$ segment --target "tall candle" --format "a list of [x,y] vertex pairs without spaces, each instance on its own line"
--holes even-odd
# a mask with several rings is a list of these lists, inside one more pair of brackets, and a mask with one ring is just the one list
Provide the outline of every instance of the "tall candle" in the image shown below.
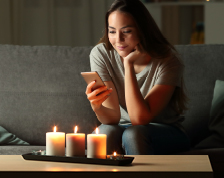
[[65,133],[63,132],[56,132],[56,125],[54,128],[54,132],[47,132],[46,135],[46,155],[65,156]]
[[83,133],[77,133],[78,127],[76,126],[74,130],[74,133],[70,133],[66,134],[66,156],[77,156],[84,157],[85,155],[85,134]]
[[107,146],[107,135],[105,134],[99,134],[98,128],[96,128],[96,134],[88,134],[87,137],[87,158],[96,158],[105,159],[106,157],[107,149],[106,144]]

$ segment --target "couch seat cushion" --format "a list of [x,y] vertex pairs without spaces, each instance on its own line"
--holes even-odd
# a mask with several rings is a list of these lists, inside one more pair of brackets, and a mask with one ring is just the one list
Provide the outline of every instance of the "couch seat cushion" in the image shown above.
[[31,153],[33,151],[44,150],[47,148],[44,146],[31,146],[15,145],[9,145],[5,146],[0,146],[0,155],[20,155],[28,153]]

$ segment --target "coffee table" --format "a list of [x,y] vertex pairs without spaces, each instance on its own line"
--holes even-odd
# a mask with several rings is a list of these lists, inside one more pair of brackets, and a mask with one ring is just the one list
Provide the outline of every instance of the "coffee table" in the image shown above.
[[128,176],[128,178],[139,176],[139,177],[158,178],[163,177],[170,178],[168,177],[176,178],[174,177],[183,178],[188,177],[193,178],[197,178],[201,177],[206,178],[213,178],[213,173],[211,165],[209,159],[207,155],[136,155],[131,165],[123,166],[100,165],[92,164],[67,163],[57,162],[38,161],[24,160],[21,155],[0,155],[0,177],[2,177],[1,174],[6,174],[5,176],[12,174],[13,175],[17,175],[21,174],[20,178],[25,176],[29,177],[33,175],[37,176],[39,172],[41,177],[48,176],[49,178],[49,174],[60,173],[53,176],[56,177],[58,175],[62,176],[62,174],[69,174],[69,177],[74,174],[79,176],[79,173],[81,176],[85,175],[89,177],[97,176],[102,178],[102,176],[107,178],[113,176],[114,178]]

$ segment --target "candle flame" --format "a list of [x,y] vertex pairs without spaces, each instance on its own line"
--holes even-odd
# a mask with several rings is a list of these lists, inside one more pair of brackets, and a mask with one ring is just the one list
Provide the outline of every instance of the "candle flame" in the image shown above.
[[99,129],[97,127],[96,129],[96,134],[100,133],[99,132]]
[[54,132],[56,132],[56,126],[54,126]]
[[113,155],[116,156],[117,154],[115,151]]
[[79,127],[75,126],[74,133],[77,133],[78,128]]

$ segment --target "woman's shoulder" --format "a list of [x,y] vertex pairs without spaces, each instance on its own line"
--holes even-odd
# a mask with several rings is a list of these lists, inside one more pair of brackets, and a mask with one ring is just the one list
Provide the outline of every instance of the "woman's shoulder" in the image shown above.
[[153,67],[158,70],[160,71],[169,70],[175,69],[182,70],[184,69],[184,65],[181,59],[176,53],[172,53],[171,55],[161,58],[153,58]]
[[172,50],[170,54],[166,57],[161,60],[162,59],[158,59],[159,63],[165,65],[169,64],[178,65],[182,66],[183,64],[183,63],[180,56],[176,51]]
[[90,55],[95,55],[100,53],[101,54],[110,52],[107,50],[106,44],[105,46],[105,43],[100,43],[96,45],[96,47],[95,45],[91,51]]

